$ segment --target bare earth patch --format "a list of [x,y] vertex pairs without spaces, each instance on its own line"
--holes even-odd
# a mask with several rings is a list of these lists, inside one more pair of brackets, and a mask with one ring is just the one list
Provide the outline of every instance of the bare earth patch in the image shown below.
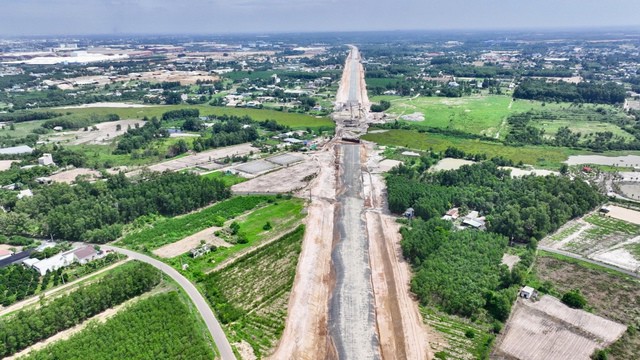
[[[133,127],[137,124],[142,127],[145,122],[141,120],[119,120],[117,121],[105,122],[94,125],[98,130],[83,130],[59,132],[46,137],[49,142],[63,142],[72,145],[92,144],[99,145],[109,144],[115,137],[122,135],[127,131],[128,127]],[[120,126],[120,130],[116,129]]]
[[640,212],[633,210],[613,205],[609,206],[610,212],[607,214],[610,216],[617,219],[640,225]]
[[70,184],[74,182],[78,176],[87,176],[91,180],[96,179],[100,177],[100,173],[96,171],[91,169],[81,168],[77,168],[75,169],[67,170],[50,176],[49,178],[54,182],[65,183]]
[[502,264],[503,264],[508,266],[509,270],[512,270],[515,265],[516,264],[520,261],[520,257],[516,255],[504,254],[502,260]]
[[[296,192],[306,188],[311,178],[318,175],[322,163],[326,163],[327,159],[327,154],[323,152],[319,152],[305,158],[303,162],[288,167],[284,167],[278,170],[232,186],[232,191],[237,194],[260,193],[287,193]],[[309,193],[300,195],[308,197]]]
[[217,247],[228,247],[232,245],[214,235],[214,232],[221,229],[220,227],[211,227],[173,243],[161,247],[152,251],[156,255],[163,258],[170,258],[184,254],[196,247],[204,240],[207,244],[216,246]]
[[443,158],[435,165],[428,169],[429,172],[435,172],[443,170],[456,170],[465,165],[471,165],[475,163],[474,161],[466,160],[462,159],[448,158]]
[[10,169],[12,163],[17,162],[19,162],[15,160],[0,160],[0,171],[4,171]]
[[255,150],[250,143],[246,143],[237,145],[210,150],[186,156],[149,166],[149,170],[153,171],[162,172],[166,170],[174,171],[178,171],[183,169],[197,166],[210,164],[217,160],[235,155],[240,156],[246,155]]
[[497,343],[496,350],[497,358],[515,358],[525,360],[543,360],[552,359],[563,360],[588,359],[595,349],[606,347],[620,337],[626,330],[626,326],[603,318],[581,310],[572,309],[561,303],[558,299],[546,295],[536,302],[520,299],[516,304],[503,334]]

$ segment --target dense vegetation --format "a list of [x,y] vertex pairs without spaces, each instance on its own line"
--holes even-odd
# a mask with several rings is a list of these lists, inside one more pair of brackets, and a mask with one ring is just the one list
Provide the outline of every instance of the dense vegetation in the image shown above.
[[197,315],[176,292],[170,292],[137,302],[108,320],[105,324],[94,324],[68,340],[57,342],[42,350],[30,354],[26,359],[35,360],[71,359],[84,360],[90,353],[90,358],[96,360],[127,359],[213,359],[214,355],[206,335],[198,326]]
[[137,262],[130,262],[115,269],[97,282],[80,288],[68,294],[56,298],[39,307],[21,311],[11,316],[0,319],[0,356],[6,356],[11,355],[59,332],[75,325],[107,309],[148,291],[159,283],[161,279],[161,275],[159,271],[149,265]]
[[162,123],[156,118],[152,118],[151,120],[145,123],[142,127],[136,126],[127,130],[125,134],[120,137],[117,147],[113,154],[124,154],[133,152],[133,151],[144,147],[155,139],[168,138],[169,134],[167,130],[162,127]]
[[615,104],[623,103],[625,99],[625,88],[614,83],[609,83],[601,84],[590,82],[583,82],[576,84],[561,81],[552,83],[545,80],[526,79],[517,87],[513,94],[515,98],[546,101],[555,101],[596,103]]
[[443,220],[433,219],[426,222],[418,220],[413,223],[411,229],[403,228],[402,250],[417,270],[411,284],[412,291],[417,294],[423,304],[437,305],[449,313],[470,316],[487,304],[486,292],[496,289],[500,283],[500,262],[507,244],[507,238],[492,233],[471,231],[452,231],[452,223]]
[[508,170],[501,170],[492,161],[468,166],[464,166],[458,170],[422,174],[419,179],[402,168],[398,169],[395,174],[388,177],[387,182],[389,190],[389,205],[392,212],[400,213],[409,207],[414,207],[417,216],[427,219],[440,217],[451,207],[457,206],[463,209],[473,209],[487,215],[487,226],[489,230],[505,236],[512,240],[527,243],[534,239],[538,240],[550,232],[554,231],[568,220],[582,215],[597,206],[603,199],[597,190],[580,180],[573,180],[563,177],[550,176],[546,177],[527,176],[520,178],[510,178]]
[[248,341],[259,359],[276,344],[282,333],[287,313],[286,305],[296,272],[297,260],[301,250],[301,243],[305,229],[302,224],[294,230],[268,245],[244,256],[228,266],[206,277],[202,284],[206,296],[221,322],[227,327],[232,339]]
[[144,227],[144,219],[140,219],[138,226],[143,227],[141,231],[136,231],[129,234],[121,240],[122,243],[143,251],[156,248],[166,244],[174,242],[197,232],[213,226],[222,226],[226,220],[230,219],[254,208],[262,203],[270,200],[274,197],[262,196],[248,196],[244,197],[236,197],[214,205],[198,212],[179,217],[168,219],[153,223],[152,227]]
[[[420,162],[428,165],[413,167],[401,166],[393,170],[387,179],[390,209],[395,212],[402,212],[409,207],[413,207],[418,218],[402,231],[403,236],[402,245],[403,253],[415,268],[416,273],[412,283],[412,289],[423,304],[435,306],[449,313],[467,316],[475,316],[484,310],[496,320],[505,321],[509,314],[517,286],[521,285],[527,268],[531,265],[537,241],[569,220],[594,208],[602,199],[595,189],[581,181],[556,176],[511,178],[508,170],[500,170],[496,164],[500,159],[464,166],[457,170],[430,173],[425,171],[431,160],[422,158]],[[463,216],[470,210],[477,210],[486,217],[488,232],[469,230],[455,231],[451,222],[438,219],[451,207],[459,207]],[[528,243],[530,251],[523,255],[520,263],[511,271],[500,265],[502,256],[509,241]]]
[[0,304],[3,306],[8,306],[29,296],[34,294],[39,285],[40,275],[36,270],[20,265],[11,265],[0,269]]
[[25,234],[50,237],[73,241],[89,239],[101,243],[113,240],[120,235],[118,229],[123,224],[130,223],[142,215],[155,214],[173,216],[185,213],[222,199],[229,197],[230,193],[221,180],[202,178],[195,175],[182,173],[150,173],[146,180],[137,182],[129,179],[122,174],[107,177],[107,181],[91,183],[80,180],[75,187],[67,184],[55,184],[39,189],[34,196],[18,200],[10,212],[0,214],[0,231],[6,235]]

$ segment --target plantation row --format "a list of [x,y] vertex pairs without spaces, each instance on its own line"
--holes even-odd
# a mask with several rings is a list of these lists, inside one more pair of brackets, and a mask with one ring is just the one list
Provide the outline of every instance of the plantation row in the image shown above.
[[243,257],[227,267],[210,275],[202,284],[205,295],[213,307],[219,320],[229,327],[236,338],[247,341],[252,347],[259,358],[275,345],[284,330],[288,298],[294,281],[298,257],[301,250],[301,242],[306,228],[302,225],[273,243]]
[[109,265],[117,261],[120,257],[116,254],[112,253],[100,259],[95,260],[83,265],[76,263],[66,268],[61,268],[55,271],[46,273],[43,277],[34,269],[19,265],[11,265],[0,269],[0,304],[3,306],[8,306],[16,302],[48,289],[50,284],[54,287],[63,282],[71,281],[96,271]]
[[129,234],[120,241],[126,245],[141,250],[147,250],[157,248],[163,245],[171,243],[202,230],[215,226],[222,226],[224,222],[254,208],[259,205],[271,200],[275,197],[263,196],[248,196],[246,197],[236,197],[214,205],[201,211],[180,217],[163,220],[153,225],[153,227],[146,228],[141,231]]
[[0,356],[9,356],[38,342],[54,335],[59,332],[72,327],[114,306],[148,291],[157,285],[161,279],[161,273],[149,265],[137,262],[130,262],[115,269],[100,280],[63,296],[54,299],[37,308],[21,311],[11,316],[0,319]]
[[57,342],[42,350],[32,353],[24,359],[35,360],[52,360],[56,359],[79,360],[91,359],[96,360],[127,359],[195,359],[214,359],[214,354],[206,334],[198,328],[196,318],[199,314],[194,314],[175,291],[151,297],[136,303],[116,315],[104,324],[96,324],[65,341]]

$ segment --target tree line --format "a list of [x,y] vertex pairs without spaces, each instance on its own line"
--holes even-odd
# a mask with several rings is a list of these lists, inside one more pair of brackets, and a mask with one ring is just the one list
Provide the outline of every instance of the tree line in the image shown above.
[[546,80],[528,79],[524,79],[518,86],[513,93],[513,97],[522,99],[546,101],[562,101],[567,102],[617,104],[624,102],[626,93],[624,87],[611,82],[602,84],[591,82],[583,82],[575,84],[562,81],[554,82],[547,82]]
[[20,311],[14,315],[0,319],[0,356],[9,356],[38,342],[48,338],[63,330],[70,328],[85,320],[127,300],[150,290],[160,282],[161,274],[158,270],[147,264],[133,261],[116,268],[98,281],[80,288],[70,293],[45,302],[39,307]]
[[160,214],[166,216],[176,216],[229,197],[230,193],[221,180],[204,178],[192,174],[164,172],[148,174],[146,180],[136,181],[129,179],[122,173],[107,177],[106,181],[91,183],[79,180],[75,186],[64,184],[53,184],[39,189],[33,196],[18,200],[8,213],[0,213],[0,232],[6,235],[23,234],[75,241],[83,240],[101,242],[111,241],[120,236],[121,225],[131,222],[141,216],[151,214]]

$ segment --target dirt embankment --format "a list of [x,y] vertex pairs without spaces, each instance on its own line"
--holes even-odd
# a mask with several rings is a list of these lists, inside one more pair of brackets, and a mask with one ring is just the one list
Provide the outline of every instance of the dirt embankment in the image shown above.
[[382,345],[382,358],[387,359],[429,359],[433,357],[429,344],[429,330],[422,320],[417,304],[410,290],[411,271],[408,263],[404,260],[400,244],[401,239],[400,226],[389,212],[385,196],[386,188],[383,178],[379,171],[380,157],[374,152],[372,143],[365,143],[363,147],[365,154],[363,160],[363,172],[365,199],[365,212],[370,253],[370,260],[376,310],[376,315],[380,341]]
[[310,187],[312,200],[308,208],[308,215],[306,219],[306,229],[294,284],[289,301],[286,326],[278,346],[271,359],[325,359],[333,357],[329,340],[327,326],[328,302],[330,291],[333,285],[331,270],[331,254],[334,226],[334,219],[336,188],[336,167],[334,153],[328,149],[318,154],[317,158],[321,165],[317,178],[311,182]]

